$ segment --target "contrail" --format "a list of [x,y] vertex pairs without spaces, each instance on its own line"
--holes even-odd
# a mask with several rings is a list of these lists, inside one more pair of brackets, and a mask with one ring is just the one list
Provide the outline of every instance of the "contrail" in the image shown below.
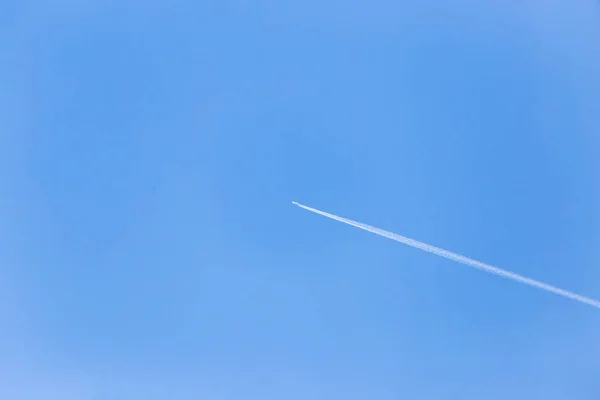
[[600,309],[600,301],[595,300],[563,289],[558,288],[542,282],[516,274],[469,258],[428,244],[364,224],[328,213],[295,202],[291,203],[307,210],[327,217],[356,227],[419,249],[435,254],[489,273],[493,274],[544,290],[571,299],[587,304]]

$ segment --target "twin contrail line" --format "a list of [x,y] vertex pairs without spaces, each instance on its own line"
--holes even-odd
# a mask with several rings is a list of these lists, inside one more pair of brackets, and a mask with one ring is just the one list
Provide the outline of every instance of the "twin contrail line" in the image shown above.
[[296,202],[291,202],[295,205],[307,210],[341,222],[390,239],[427,252],[432,253],[477,269],[525,284],[534,287],[574,300],[587,304],[600,309],[600,301],[590,298],[529,278],[492,266],[452,252],[403,236],[348,219],[331,214]]

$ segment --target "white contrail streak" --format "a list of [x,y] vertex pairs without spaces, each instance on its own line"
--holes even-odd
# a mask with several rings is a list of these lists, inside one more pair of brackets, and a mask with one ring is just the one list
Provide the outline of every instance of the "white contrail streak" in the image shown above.
[[328,213],[300,204],[296,202],[291,202],[295,205],[307,210],[327,217],[356,227],[399,242],[452,260],[472,267],[490,273],[541,289],[568,298],[587,304],[600,309],[600,301],[596,300],[528,278],[469,258],[458,254],[417,241],[401,235],[396,234],[345,218]]

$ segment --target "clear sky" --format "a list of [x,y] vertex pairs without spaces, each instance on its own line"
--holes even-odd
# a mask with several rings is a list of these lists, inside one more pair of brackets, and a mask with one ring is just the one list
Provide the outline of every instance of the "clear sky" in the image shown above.
[[13,400],[230,399],[490,399],[599,399],[600,313],[594,308],[471,269],[308,212],[290,204],[295,201],[436,245],[595,298],[600,298],[600,6],[591,0],[431,1],[192,1],[91,0],[11,1],[0,3],[0,398]]

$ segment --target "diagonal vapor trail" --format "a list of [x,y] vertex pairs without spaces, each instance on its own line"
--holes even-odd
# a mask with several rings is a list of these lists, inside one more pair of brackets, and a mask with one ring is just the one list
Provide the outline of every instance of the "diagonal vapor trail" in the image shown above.
[[498,268],[469,258],[413,239],[364,224],[309,207],[296,202],[291,203],[307,210],[324,216],[376,234],[396,241],[421,250],[467,265],[471,267],[534,287],[574,300],[587,304],[600,309],[600,301],[595,300],[557,287]]

